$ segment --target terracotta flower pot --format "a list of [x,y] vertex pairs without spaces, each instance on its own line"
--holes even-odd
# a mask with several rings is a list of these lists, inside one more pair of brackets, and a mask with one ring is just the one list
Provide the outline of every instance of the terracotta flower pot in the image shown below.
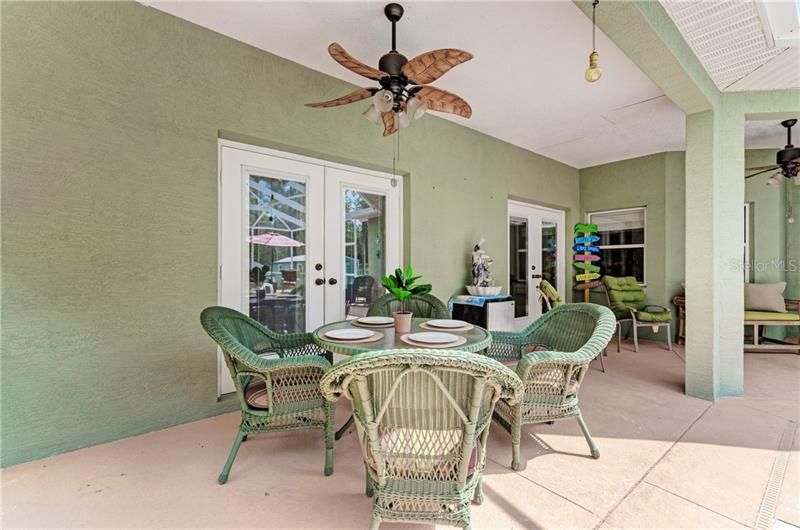
[[411,331],[412,313],[408,311],[398,311],[393,314],[395,331],[397,333],[408,333]]

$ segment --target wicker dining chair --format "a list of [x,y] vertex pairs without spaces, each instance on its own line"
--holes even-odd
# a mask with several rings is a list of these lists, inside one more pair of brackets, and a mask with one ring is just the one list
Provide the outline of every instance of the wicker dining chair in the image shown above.
[[242,416],[239,428],[228,458],[218,479],[219,484],[225,484],[241,443],[249,434],[315,428],[324,430],[326,448],[324,474],[333,474],[334,406],[322,396],[319,386],[320,379],[330,368],[330,363],[325,357],[326,352],[315,345],[309,333],[281,334],[275,333],[242,313],[225,307],[208,307],[201,314],[201,323],[206,332],[221,348],[235,386],[235,390],[240,403]]
[[[446,305],[440,300],[434,296],[429,294],[413,295],[406,301],[406,308],[413,313],[413,317],[421,318],[450,319],[450,313]],[[370,308],[368,312],[368,316],[392,316],[393,313],[400,310],[400,303],[393,294],[388,293],[379,297]]]
[[488,432],[494,407],[501,398],[511,404],[516,403],[523,393],[523,384],[513,372],[499,363],[482,355],[459,351],[402,349],[364,353],[336,364],[322,379],[321,385],[324,396],[332,402],[343,396],[353,401],[354,417],[366,470],[368,496],[373,496],[373,514],[371,530],[377,529],[382,521],[444,524],[470,528],[470,501],[482,502],[481,484],[485,462]]
[[495,419],[512,437],[512,468],[519,471],[523,466],[520,460],[521,429],[523,425],[549,422],[576,417],[594,458],[599,458],[600,452],[592,438],[582,416],[578,401],[578,392],[590,362],[601,353],[612,337],[616,326],[615,316],[608,308],[594,304],[575,303],[562,305],[551,310],[520,332],[493,332],[493,341],[485,354],[506,363],[517,361],[516,372],[525,385],[525,396],[516,404],[501,399],[495,409]]

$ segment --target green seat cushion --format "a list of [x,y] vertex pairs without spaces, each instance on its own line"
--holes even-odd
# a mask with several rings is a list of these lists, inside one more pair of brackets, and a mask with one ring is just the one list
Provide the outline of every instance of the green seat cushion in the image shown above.
[[564,303],[559,294],[552,284],[546,280],[542,280],[540,283],[539,288],[546,297],[550,300],[552,307],[558,307]]
[[672,317],[672,313],[669,311],[659,312],[655,312],[637,311],[636,316],[637,320],[643,322],[667,322],[671,321]]
[[249,406],[255,409],[268,409],[268,405],[266,388],[266,384],[264,380],[255,376],[245,388],[245,400]]
[[782,313],[762,311],[745,311],[744,320],[749,321],[800,321],[800,314],[794,313]]
[[644,292],[635,277],[623,277],[603,276],[603,282],[607,290],[612,310],[618,318],[630,318],[630,309],[641,310],[646,306],[646,297]]

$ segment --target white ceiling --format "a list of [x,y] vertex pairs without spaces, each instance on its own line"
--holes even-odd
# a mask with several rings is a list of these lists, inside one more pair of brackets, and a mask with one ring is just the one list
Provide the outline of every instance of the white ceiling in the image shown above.
[[663,6],[720,91],[742,91],[783,89],[800,87],[800,47],[779,47],[768,41],[768,34],[772,36],[767,13],[772,3],[789,7],[789,16],[794,3],[794,17],[798,12],[797,0],[781,0],[768,2],[747,0],[708,0],[704,1],[660,0]]
[[[435,48],[454,47],[473,52],[475,59],[444,74],[434,85],[461,95],[473,106],[473,117],[468,120],[445,113],[440,116],[578,168],[659,152],[685,148],[685,122],[683,113],[599,30],[596,42],[605,76],[593,85],[582,79],[591,49],[591,22],[571,1],[490,3],[404,2],[406,12],[398,27],[398,49],[409,58]],[[383,14],[383,2],[307,2],[155,1],[143,3],[324,73],[365,87],[372,84],[335,63],[327,54],[327,45],[336,40],[357,59],[374,66],[390,46],[390,25]],[[370,126],[365,120],[357,120],[351,127]],[[329,98],[331,94],[319,94],[319,99]],[[317,112],[338,112],[334,108]],[[597,15],[602,18],[602,2]]]

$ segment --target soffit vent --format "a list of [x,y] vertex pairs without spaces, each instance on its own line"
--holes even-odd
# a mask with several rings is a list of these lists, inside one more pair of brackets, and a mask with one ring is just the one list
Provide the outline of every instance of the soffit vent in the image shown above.
[[[712,79],[720,90],[743,90],[735,83],[745,79],[775,58],[785,52],[786,48],[769,47],[756,3],[752,1],[704,1],[660,0],[663,6]],[[771,76],[761,76],[758,83],[749,83],[746,89],[755,90],[785,88],[786,80],[773,80]],[[789,85],[798,85],[798,73],[795,67]],[[774,75],[785,76],[785,72],[776,71]]]

